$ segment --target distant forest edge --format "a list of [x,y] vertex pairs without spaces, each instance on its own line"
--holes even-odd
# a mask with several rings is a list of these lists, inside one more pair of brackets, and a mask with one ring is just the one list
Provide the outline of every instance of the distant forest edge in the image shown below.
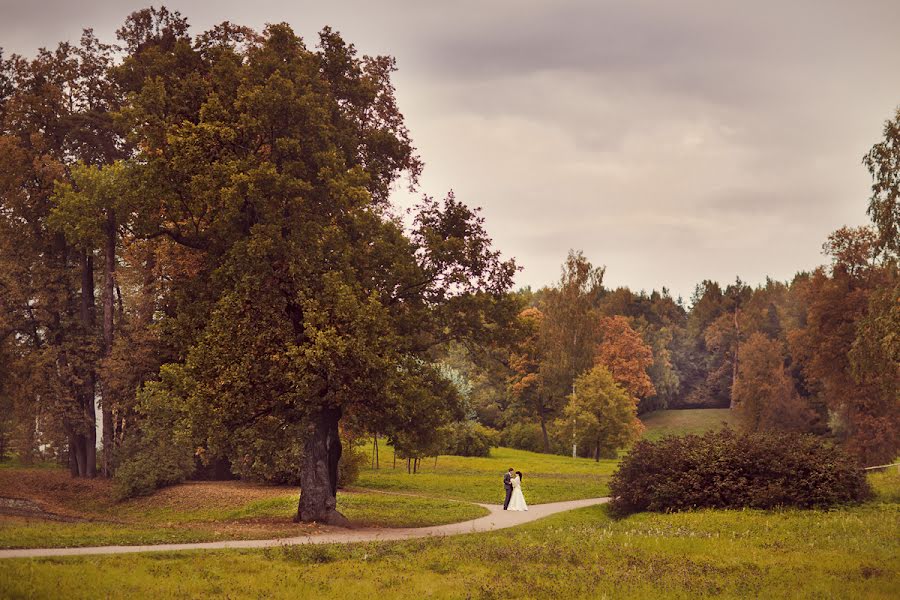
[[729,408],[740,428],[808,433],[833,439],[867,466],[895,459],[900,447],[900,276],[900,110],[885,123],[884,136],[862,160],[874,180],[868,206],[871,226],[841,227],[823,241],[827,264],[785,282],[770,280],[759,287],[703,280],[686,302],[663,291],[639,292],[603,285],[604,270],[576,250],[566,256],[558,283],[539,289],[511,289],[517,266],[494,249],[483,218],[450,193],[440,202],[425,196],[406,226],[389,199],[399,180],[416,188],[422,165],[394,97],[391,57],[364,56],[328,27],[311,48],[284,23],[258,31],[226,22],[193,37],[179,13],[153,7],[132,13],[109,46],[87,29],[78,44],[63,43],[32,58],[0,55],[0,458],[14,452],[21,461],[56,460],[77,477],[117,476],[125,494],[144,493],[192,475],[220,474],[302,485],[298,519],[337,522],[334,495],[362,461],[361,441],[386,440],[415,467],[419,459],[444,453],[482,455],[498,444],[523,449],[598,458],[612,456],[642,433],[638,414],[669,408]]

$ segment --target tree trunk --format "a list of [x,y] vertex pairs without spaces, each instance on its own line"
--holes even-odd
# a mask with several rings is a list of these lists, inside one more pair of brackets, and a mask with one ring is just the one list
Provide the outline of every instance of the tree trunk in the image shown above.
[[[96,371],[89,359],[84,376],[84,382],[80,400],[84,420],[83,425],[86,430],[83,435],[83,458],[85,465],[83,472],[79,467],[80,475],[93,478],[96,474],[96,411],[95,407],[96,385]],[[94,332],[95,318],[95,309],[93,267],[93,255],[84,251],[81,255],[81,318],[86,334],[90,335]]]
[[[103,300],[104,308],[103,332],[104,336],[104,357],[109,358],[112,349],[114,330],[114,301],[116,258],[116,217],[114,211],[109,210],[107,214],[105,249],[104,296]],[[102,472],[105,477],[111,477],[111,456],[114,444],[114,432],[112,410],[112,399],[105,388],[101,388],[103,392],[102,403],[102,438],[103,443]]]
[[595,453],[595,461],[599,463],[600,453],[600,448],[601,444],[599,440],[596,442]]
[[541,403],[538,408],[539,419],[541,428],[543,444],[544,453],[550,453],[550,449],[549,438],[546,425],[546,411],[543,403]]
[[380,469],[380,459],[379,452],[378,437],[376,432],[375,439],[375,467],[376,469]]
[[301,484],[301,492],[295,521],[324,523],[330,525],[349,526],[347,519],[336,510],[336,500],[338,465],[342,451],[338,428],[342,410],[333,408],[324,408],[312,421],[305,441],[300,474]]

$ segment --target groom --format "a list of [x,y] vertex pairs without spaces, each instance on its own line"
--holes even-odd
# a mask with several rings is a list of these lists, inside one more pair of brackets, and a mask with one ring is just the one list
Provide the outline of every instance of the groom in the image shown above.
[[504,476],[503,479],[505,491],[505,499],[503,507],[504,510],[507,510],[510,502],[513,488],[511,481],[515,470],[511,467],[508,471]]

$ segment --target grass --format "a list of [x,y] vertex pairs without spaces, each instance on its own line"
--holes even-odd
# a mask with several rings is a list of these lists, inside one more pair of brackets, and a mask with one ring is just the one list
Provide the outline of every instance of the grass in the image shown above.
[[[72,480],[64,470],[26,469],[0,471],[0,493],[34,500],[46,511],[75,522],[61,522],[38,517],[0,516],[0,547],[60,547],[114,544],[142,544],[288,537],[314,533],[321,529],[313,525],[295,524],[292,520],[296,510],[298,489],[291,487],[254,485],[240,482],[192,482],[164,489],[151,496],[122,502],[113,501],[111,482],[100,480]],[[487,514],[487,510],[474,504],[445,499],[389,494],[373,491],[354,489],[339,492],[338,507],[357,527],[414,527],[443,524],[473,519]]]
[[494,448],[488,458],[440,456],[435,464],[433,459],[422,460],[419,473],[413,475],[407,474],[405,461],[398,460],[396,469],[392,467],[393,456],[391,447],[384,445],[379,450],[381,469],[363,469],[356,485],[363,488],[421,494],[429,496],[486,503],[501,503],[504,496],[502,477],[510,466],[523,472],[523,490],[529,504],[535,504],[604,496],[608,494],[607,481],[619,463],[614,460],[595,460],[540,454],[506,448]]
[[896,501],[900,478],[896,472],[872,476],[879,497],[864,505],[825,511],[701,511],[673,514],[638,514],[618,521],[610,519],[603,506],[560,514],[510,531],[389,543],[292,547],[279,549],[6,560],[0,561],[0,588],[10,597],[56,598],[63,589],[67,598],[124,597],[227,597],[317,598],[329,595],[345,598],[381,597],[402,598],[604,598],[718,598],[895,598],[900,590],[900,506]]
[[[0,489],[16,490],[13,495],[37,502],[43,510],[78,521],[62,522],[15,516],[0,517],[0,547],[60,547],[120,544],[124,545],[286,537],[316,532],[321,527],[293,524],[298,490],[292,487],[268,486],[237,482],[191,482],[161,490],[149,497],[116,503],[111,482],[103,480],[72,480],[64,469],[11,468],[0,470]],[[523,471],[525,495],[531,504],[607,495],[606,482],[617,463],[546,455],[507,449],[495,449],[490,458],[439,457],[436,466],[433,460],[424,460],[419,474],[407,474],[404,461],[394,468],[392,450],[387,447],[381,449],[382,469],[364,469],[355,488],[338,493],[338,509],[358,527],[418,527],[464,521],[487,515],[487,510],[470,502],[502,503],[503,496],[502,475],[510,465]]]
[[[296,496],[286,496],[253,502],[244,506],[228,509],[203,509],[184,511],[162,508],[139,512],[124,510],[134,520],[126,524],[105,522],[58,522],[19,517],[0,517],[0,548],[71,547],[103,545],[131,545],[288,537],[316,533],[318,527],[292,523],[297,501]],[[366,492],[340,494],[338,509],[358,527],[419,527],[469,520],[488,514],[486,509],[469,503]]]
[[700,434],[708,431],[720,429],[724,422],[733,427],[737,424],[735,416],[729,409],[685,409],[683,410],[663,410],[651,412],[641,416],[641,420],[645,427],[644,439],[655,440],[668,435]]

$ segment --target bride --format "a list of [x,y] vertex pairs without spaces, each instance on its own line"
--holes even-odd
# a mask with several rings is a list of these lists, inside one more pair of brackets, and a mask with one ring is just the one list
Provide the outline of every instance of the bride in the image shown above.
[[513,487],[511,499],[507,510],[512,511],[527,511],[528,509],[521,487],[522,475],[521,471],[516,471],[516,476],[510,480]]

